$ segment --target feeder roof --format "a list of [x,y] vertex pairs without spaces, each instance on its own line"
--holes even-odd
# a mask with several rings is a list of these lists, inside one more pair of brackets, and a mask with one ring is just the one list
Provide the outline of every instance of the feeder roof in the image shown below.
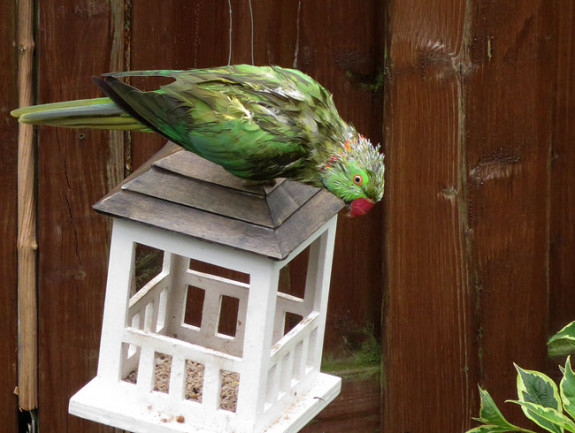
[[323,189],[284,179],[277,180],[275,185],[249,184],[225,171],[222,167],[212,163],[169,142],[161,151],[93,206],[96,210],[107,215],[139,222],[162,229],[251,252],[280,260],[286,257],[321,226],[335,215],[344,205],[342,201]]

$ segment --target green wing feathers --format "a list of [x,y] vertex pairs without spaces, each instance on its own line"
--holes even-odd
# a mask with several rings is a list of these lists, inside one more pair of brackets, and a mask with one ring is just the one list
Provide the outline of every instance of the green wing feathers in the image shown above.
[[[42,105],[15,110],[11,113],[21,122],[66,127],[142,131],[154,131],[187,149],[222,166],[231,173],[246,179],[267,180],[277,177],[290,177],[320,186],[317,170],[318,161],[324,161],[333,153],[337,143],[350,136],[352,129],[339,117],[331,96],[321,85],[300,71],[271,66],[236,65],[210,69],[190,70],[163,70],[110,73],[94,79],[108,97]],[[142,91],[119,80],[135,76],[143,77],[158,76],[172,78],[173,82],[153,91]]]
[[[222,166],[231,173],[243,178],[260,180],[289,175],[301,169],[309,152],[310,137],[303,137],[298,121],[301,117],[301,109],[307,107],[305,94],[294,86],[286,87],[285,79],[275,73],[275,68],[242,65],[222,68],[185,71],[152,71],[109,74],[96,81],[106,94],[120,107],[151,129],[191,151]],[[175,80],[156,91],[142,91],[120,81],[115,77],[137,76],[170,76]]]

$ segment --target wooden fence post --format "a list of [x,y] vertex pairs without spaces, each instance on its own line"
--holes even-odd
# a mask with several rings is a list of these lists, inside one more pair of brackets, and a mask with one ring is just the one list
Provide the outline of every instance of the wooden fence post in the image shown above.
[[465,145],[464,80],[470,65],[468,57],[470,1],[450,0],[442,1],[398,0],[389,2],[389,14],[386,63],[388,68],[384,116],[386,124],[386,162],[389,168],[386,189],[386,250],[386,296],[384,316],[384,371],[382,432],[462,432],[468,426],[476,408],[476,376],[473,333],[472,289],[468,279]]
[[[31,410],[37,408],[37,308],[36,285],[36,203],[34,193],[35,164],[34,133],[32,125],[19,124],[18,177],[18,271],[19,325],[19,404],[22,410]],[[20,0],[18,14],[18,48],[19,52],[18,75],[19,107],[33,105],[33,84],[32,80],[34,44],[33,35],[33,8],[31,0]]]

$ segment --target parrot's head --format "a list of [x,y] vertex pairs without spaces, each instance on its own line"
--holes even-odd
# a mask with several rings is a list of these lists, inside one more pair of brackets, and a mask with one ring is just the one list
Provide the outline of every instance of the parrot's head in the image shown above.
[[373,147],[369,140],[359,134],[342,144],[334,154],[320,168],[320,179],[325,188],[345,202],[349,209],[349,216],[356,217],[367,213],[374,205],[382,199],[384,192],[384,155],[379,152],[379,145]]

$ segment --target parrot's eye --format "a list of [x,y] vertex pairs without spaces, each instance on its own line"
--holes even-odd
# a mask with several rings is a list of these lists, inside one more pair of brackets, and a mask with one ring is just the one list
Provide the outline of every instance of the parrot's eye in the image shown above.
[[356,174],[353,179],[353,181],[356,185],[361,186],[363,183],[363,177],[361,175],[357,174]]

